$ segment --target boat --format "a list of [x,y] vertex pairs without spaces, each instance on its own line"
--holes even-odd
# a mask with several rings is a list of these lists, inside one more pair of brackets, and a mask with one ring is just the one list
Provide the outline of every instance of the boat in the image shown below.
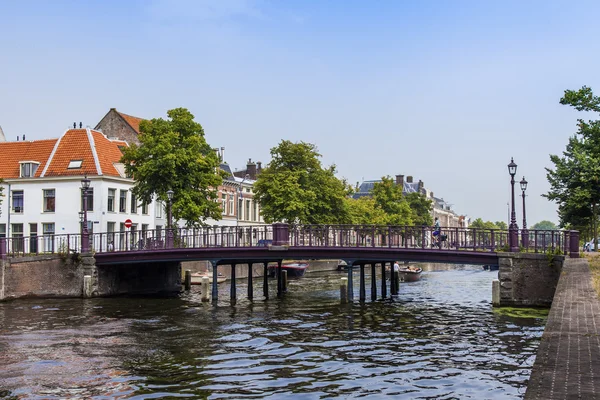
[[483,270],[485,270],[494,271],[499,270],[499,265],[483,265]]
[[[302,277],[306,271],[309,265],[308,263],[294,262],[292,263],[286,263],[281,265],[282,271],[287,271],[288,278],[293,277]],[[276,271],[279,266],[271,264],[268,267],[268,277],[276,277]]]
[[[213,280],[212,273],[207,272],[201,273],[203,272],[199,272],[195,273],[191,273],[191,284],[196,285],[198,285],[202,283],[202,278],[206,276],[207,277],[209,278],[209,284],[212,284]],[[217,283],[222,283],[226,281],[226,277],[219,273],[218,272]]]
[[400,269],[399,276],[400,274],[400,280],[404,282],[414,282],[420,280],[422,271],[422,269],[423,268],[410,266],[411,267],[402,266]]

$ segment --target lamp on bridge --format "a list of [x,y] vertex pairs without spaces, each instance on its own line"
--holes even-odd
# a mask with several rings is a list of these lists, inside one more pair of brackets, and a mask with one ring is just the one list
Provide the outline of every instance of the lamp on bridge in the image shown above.
[[166,192],[168,200],[167,217],[167,227],[168,225],[167,234],[167,247],[172,247],[173,243],[172,217],[172,200],[174,192],[171,189]]
[[515,180],[514,178],[516,174],[517,165],[511,156],[511,161],[508,165],[508,170],[511,177],[511,218],[509,228],[509,252],[519,252],[518,241],[518,226],[516,222],[515,203],[515,199],[514,188]]
[[525,192],[527,187],[528,182],[524,179],[526,178],[524,176],[523,178],[520,182],[520,186],[522,191],[523,207],[523,215],[522,236],[522,243],[523,247],[528,247],[528,241],[529,237],[527,229],[526,220],[525,196]]
[[88,253],[90,249],[89,246],[89,236],[87,216],[87,192],[90,186],[90,181],[87,177],[87,173],[81,181],[83,200],[83,209],[82,228],[82,232],[81,239],[82,237],[81,253]]

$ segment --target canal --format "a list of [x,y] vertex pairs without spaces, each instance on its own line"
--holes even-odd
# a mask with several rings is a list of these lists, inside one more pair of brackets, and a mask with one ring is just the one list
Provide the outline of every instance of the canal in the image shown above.
[[[290,281],[289,291],[283,299],[277,299],[273,290],[271,300],[246,301],[244,282],[238,282],[238,302],[233,306],[228,299],[229,283],[220,284],[219,305],[202,304],[198,286],[176,298],[31,299],[0,303],[0,398],[215,398],[316,399],[342,397],[413,399],[517,399],[523,397],[547,314],[533,310],[516,313],[494,310],[491,305],[491,281],[497,277],[497,271],[484,271],[478,266],[451,266],[439,264],[428,266],[419,282],[401,284],[400,295],[393,300],[348,304],[339,304],[339,280],[345,273],[309,273],[301,279]],[[261,283],[256,281],[255,294],[263,293]],[[358,298],[358,274],[355,274],[355,297]]]

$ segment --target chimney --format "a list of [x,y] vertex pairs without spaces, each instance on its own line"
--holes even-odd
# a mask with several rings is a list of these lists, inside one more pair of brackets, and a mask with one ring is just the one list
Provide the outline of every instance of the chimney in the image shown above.
[[221,162],[225,163],[225,156],[224,158],[225,151],[225,147],[221,147]]
[[19,141],[19,136],[17,136],[16,140]]
[[396,185],[402,186],[403,188],[404,182],[404,175],[396,175]]
[[434,193],[432,192],[430,192],[430,197],[433,198],[434,198]]
[[82,122],[79,123],[79,128],[82,129]]
[[25,141],[25,134],[23,134],[22,140]]
[[74,122],[73,125],[73,129],[76,129],[76,122]]
[[418,185],[418,189],[419,193],[422,193],[423,192],[424,184],[421,179],[420,181],[419,179]]
[[256,180],[257,168],[255,163],[250,159],[249,158],[247,165],[246,173],[249,175],[250,179],[255,180]]
[[4,133],[1,127],[0,128],[0,142],[5,142],[7,141]]
[[262,163],[263,162],[259,161],[257,163],[257,175],[259,175],[262,169]]
[[411,176],[407,176],[406,178],[406,182],[409,183],[413,183],[413,177]]

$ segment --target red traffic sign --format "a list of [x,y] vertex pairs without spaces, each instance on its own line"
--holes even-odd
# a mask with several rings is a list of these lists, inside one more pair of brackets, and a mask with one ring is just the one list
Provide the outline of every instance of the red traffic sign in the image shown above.
[[124,223],[124,224],[126,228],[130,228],[132,226],[132,222],[131,219],[126,219]]

